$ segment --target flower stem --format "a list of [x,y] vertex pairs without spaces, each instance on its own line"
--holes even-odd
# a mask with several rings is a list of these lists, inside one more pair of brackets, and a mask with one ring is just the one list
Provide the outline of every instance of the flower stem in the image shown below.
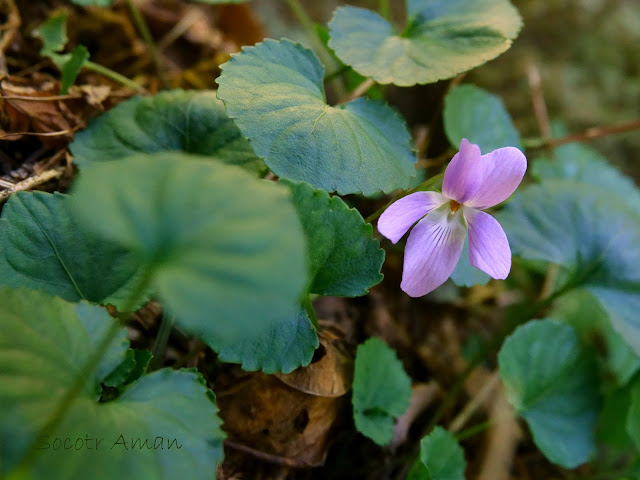
[[126,3],[137,29],[145,42],[150,55],[151,55],[161,86],[165,89],[169,88],[169,82],[163,67],[162,60],[160,53],[157,49],[150,30],[139,9],[136,5],[134,0],[126,0]]
[[90,70],[102,75],[123,85],[137,91],[141,93],[146,91],[144,87],[124,76],[108,68],[98,64],[91,61],[85,61],[84,67]]
[[174,315],[170,315],[165,311],[163,314],[159,330],[152,349],[152,359],[148,366],[148,371],[152,371],[156,370],[162,366],[165,351],[167,346],[171,331],[173,328],[176,319]]
[[443,174],[439,174],[434,176],[417,186],[411,189],[394,196],[386,205],[382,207],[372,214],[368,216],[365,220],[366,223],[370,223],[375,220],[393,203],[399,199],[412,193],[419,191],[427,190],[431,188],[437,184],[443,178]]

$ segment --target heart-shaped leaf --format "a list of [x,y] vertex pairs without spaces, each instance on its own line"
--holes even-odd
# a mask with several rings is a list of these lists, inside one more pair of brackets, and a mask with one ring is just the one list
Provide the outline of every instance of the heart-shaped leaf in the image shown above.
[[282,182],[292,190],[294,203],[307,238],[307,248],[310,259],[311,281],[309,291],[320,295],[353,297],[367,294],[369,288],[379,283],[382,279],[380,272],[385,256],[384,250],[380,248],[378,240],[373,238],[373,227],[367,224],[356,209],[350,209],[339,196],[330,197],[325,190],[315,189],[305,182],[295,183],[286,180]]
[[219,353],[219,357],[222,361],[242,364],[243,369],[249,371],[260,370],[267,374],[279,372],[287,374],[301,366],[307,366],[311,362],[315,350],[320,344],[316,333],[312,326],[305,310],[302,306],[298,306],[286,319],[270,327],[269,331],[257,338],[251,337],[242,338],[235,342],[229,342],[222,344],[214,337],[204,337],[205,342]]
[[[132,307],[126,304],[130,297],[139,272],[139,262],[133,253],[122,247],[106,241],[91,231],[83,228],[69,211],[70,196],[37,192],[18,192],[10,197],[3,209],[0,221],[0,285],[38,289],[73,302],[85,300],[95,303],[112,304],[118,308]],[[140,301],[134,307],[141,306]]]
[[575,330],[570,326],[554,320],[546,319],[539,321],[532,321],[518,328],[504,343],[498,356],[500,374],[506,389],[508,400],[527,422],[532,432],[535,443],[550,461],[567,468],[574,468],[588,460],[595,448],[595,433],[600,407],[599,383],[597,367],[593,354],[582,345]]
[[506,0],[408,0],[407,5],[408,24],[402,33],[398,34],[389,22],[376,13],[365,9],[349,6],[338,8],[329,24],[331,38],[329,44],[341,61],[351,66],[360,74],[371,77],[379,83],[392,83],[402,86],[431,83],[451,77],[480,65],[496,57],[508,49],[520,30],[521,20],[516,9]]
[[86,130],[78,133],[70,146],[75,162],[81,166],[94,162],[117,160],[139,152],[148,154],[167,151],[176,151],[207,156],[225,163],[241,166],[248,170],[258,173],[266,169],[264,163],[256,156],[248,142],[225,112],[224,105],[215,97],[215,91],[190,91],[174,90],[160,93],[153,97],[135,97],[119,105],[92,121]]
[[436,426],[431,433],[422,439],[420,445],[420,457],[413,466],[406,480],[464,480],[464,472],[466,467],[466,463],[463,450],[453,435],[441,427]]
[[[32,444],[37,449],[27,472],[34,478],[61,480],[74,478],[119,479],[126,480],[140,478],[166,479],[187,478],[208,480],[215,477],[216,463],[221,460],[223,435],[212,394],[196,372],[161,370],[144,377],[124,391],[116,400],[102,404],[97,403],[94,390],[101,377],[96,375],[69,406],[61,421],[52,432],[40,432],[94,352],[94,345],[100,343],[103,332],[109,329],[113,321],[103,309],[85,304],[75,305],[39,292],[24,290],[10,290],[0,288],[0,302],[3,306],[0,318],[0,380],[0,403],[3,413],[0,419],[0,475],[3,476],[16,467]],[[87,316],[100,317],[102,327],[93,331],[87,327]]]
[[152,286],[176,317],[179,324],[192,333],[217,338],[219,342],[237,340],[237,336],[260,335],[276,323],[284,321],[298,301],[307,283],[304,237],[287,188],[270,182],[256,179],[240,168],[184,154],[165,153],[152,156],[140,155],[115,162],[101,162],[85,167],[74,186],[72,204],[80,222],[100,235],[137,253]]
[[382,102],[361,98],[337,107],[327,106],[323,85],[324,69],[314,53],[301,45],[287,40],[277,41],[269,39],[252,47],[245,47],[222,66],[222,73],[218,80],[218,97],[224,101],[229,116],[233,118],[244,135],[249,138],[255,151],[277,175],[294,180],[303,180],[318,188],[343,194],[360,193],[367,195],[408,187],[410,179],[415,175],[415,156],[412,150],[411,137],[404,123],[397,113]]
[[464,137],[472,143],[479,145],[481,151],[486,153],[507,146],[522,148],[519,134],[513,125],[511,118],[500,98],[486,91],[472,85],[462,85],[452,90],[446,97],[443,115],[445,132],[451,144],[457,148]]
[[640,308],[640,216],[635,209],[630,208],[614,194],[589,185],[566,181],[547,180],[544,185],[534,185],[520,191],[501,213],[497,215],[507,235],[514,254],[529,260],[538,260],[555,263],[563,267],[564,288],[584,287],[596,297],[607,312],[614,327],[637,354],[640,354],[640,318],[637,313]]
[[381,446],[389,443],[392,438],[395,419],[404,414],[410,404],[411,390],[411,382],[395,352],[378,338],[374,337],[358,346],[355,363],[352,400],[355,425],[359,432],[368,437]]

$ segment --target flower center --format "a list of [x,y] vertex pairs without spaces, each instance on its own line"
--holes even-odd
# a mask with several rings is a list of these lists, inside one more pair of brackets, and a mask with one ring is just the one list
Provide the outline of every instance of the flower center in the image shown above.
[[456,212],[462,205],[458,202],[454,200],[450,200],[450,208],[452,212]]

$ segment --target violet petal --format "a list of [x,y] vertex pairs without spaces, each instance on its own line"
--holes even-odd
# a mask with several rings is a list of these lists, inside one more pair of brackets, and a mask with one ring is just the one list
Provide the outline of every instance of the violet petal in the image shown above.
[[508,276],[511,266],[511,250],[506,235],[498,222],[491,215],[469,207],[464,207],[464,214],[469,226],[469,258],[471,265],[481,270],[496,279],[504,279]]
[[480,187],[483,179],[483,165],[481,161],[481,153],[478,146],[470,143],[467,139],[462,139],[459,152],[454,156],[445,171],[443,182],[442,193],[449,198],[461,203],[465,203],[470,198],[474,196]]
[[401,287],[407,294],[413,297],[423,296],[436,288],[446,281],[453,271],[460,257],[464,242],[466,230],[460,210],[455,214],[450,214],[451,210],[447,206],[431,212],[414,227],[409,236],[405,249],[404,266]]
[[433,209],[439,207],[449,200],[441,194],[436,192],[416,192],[402,198],[390,205],[380,217],[377,226],[380,233],[395,243],[404,235],[413,224]]
[[479,188],[474,195],[465,202],[465,205],[480,209],[491,207],[507,199],[515,190],[521,182],[527,167],[527,160],[523,153],[518,149],[514,147],[501,148],[482,156],[480,162],[484,169],[482,182]]

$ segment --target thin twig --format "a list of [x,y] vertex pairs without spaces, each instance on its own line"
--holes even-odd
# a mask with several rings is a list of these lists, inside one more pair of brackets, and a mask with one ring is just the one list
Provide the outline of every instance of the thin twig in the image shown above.
[[8,199],[13,193],[30,190],[38,186],[46,183],[52,180],[59,178],[64,174],[66,167],[58,167],[54,169],[47,170],[39,174],[34,175],[20,182],[14,184],[9,188],[0,192],[0,203]]
[[481,390],[472,398],[470,400],[455,418],[450,422],[448,429],[451,433],[455,433],[459,432],[482,404],[494,391],[499,384],[500,378],[497,372],[494,372]]
[[338,105],[342,104],[347,103],[360,97],[366,93],[368,89],[377,84],[373,78],[369,77],[360,84],[342,101]]
[[523,139],[523,146],[534,149],[539,148],[555,147],[570,143],[582,142],[604,137],[611,135],[618,134],[640,129],[640,119],[632,121],[608,126],[593,127],[581,132],[554,139],[545,139],[541,138],[533,139]]
[[52,132],[15,132],[7,133],[0,135],[0,140],[8,137],[17,136],[27,136],[50,137],[59,136],[69,134],[74,132],[80,129],[80,127],[74,127],[74,128]]
[[537,124],[542,138],[548,140],[552,138],[552,132],[541,82],[539,71],[534,63],[529,63],[527,67],[527,76],[531,92],[533,108]]
[[8,100],[31,101],[36,101],[34,102],[43,101],[57,101],[75,99],[80,99],[83,97],[79,95],[69,95],[49,96],[45,96],[41,97],[35,96],[6,95],[1,95],[0,100]]

